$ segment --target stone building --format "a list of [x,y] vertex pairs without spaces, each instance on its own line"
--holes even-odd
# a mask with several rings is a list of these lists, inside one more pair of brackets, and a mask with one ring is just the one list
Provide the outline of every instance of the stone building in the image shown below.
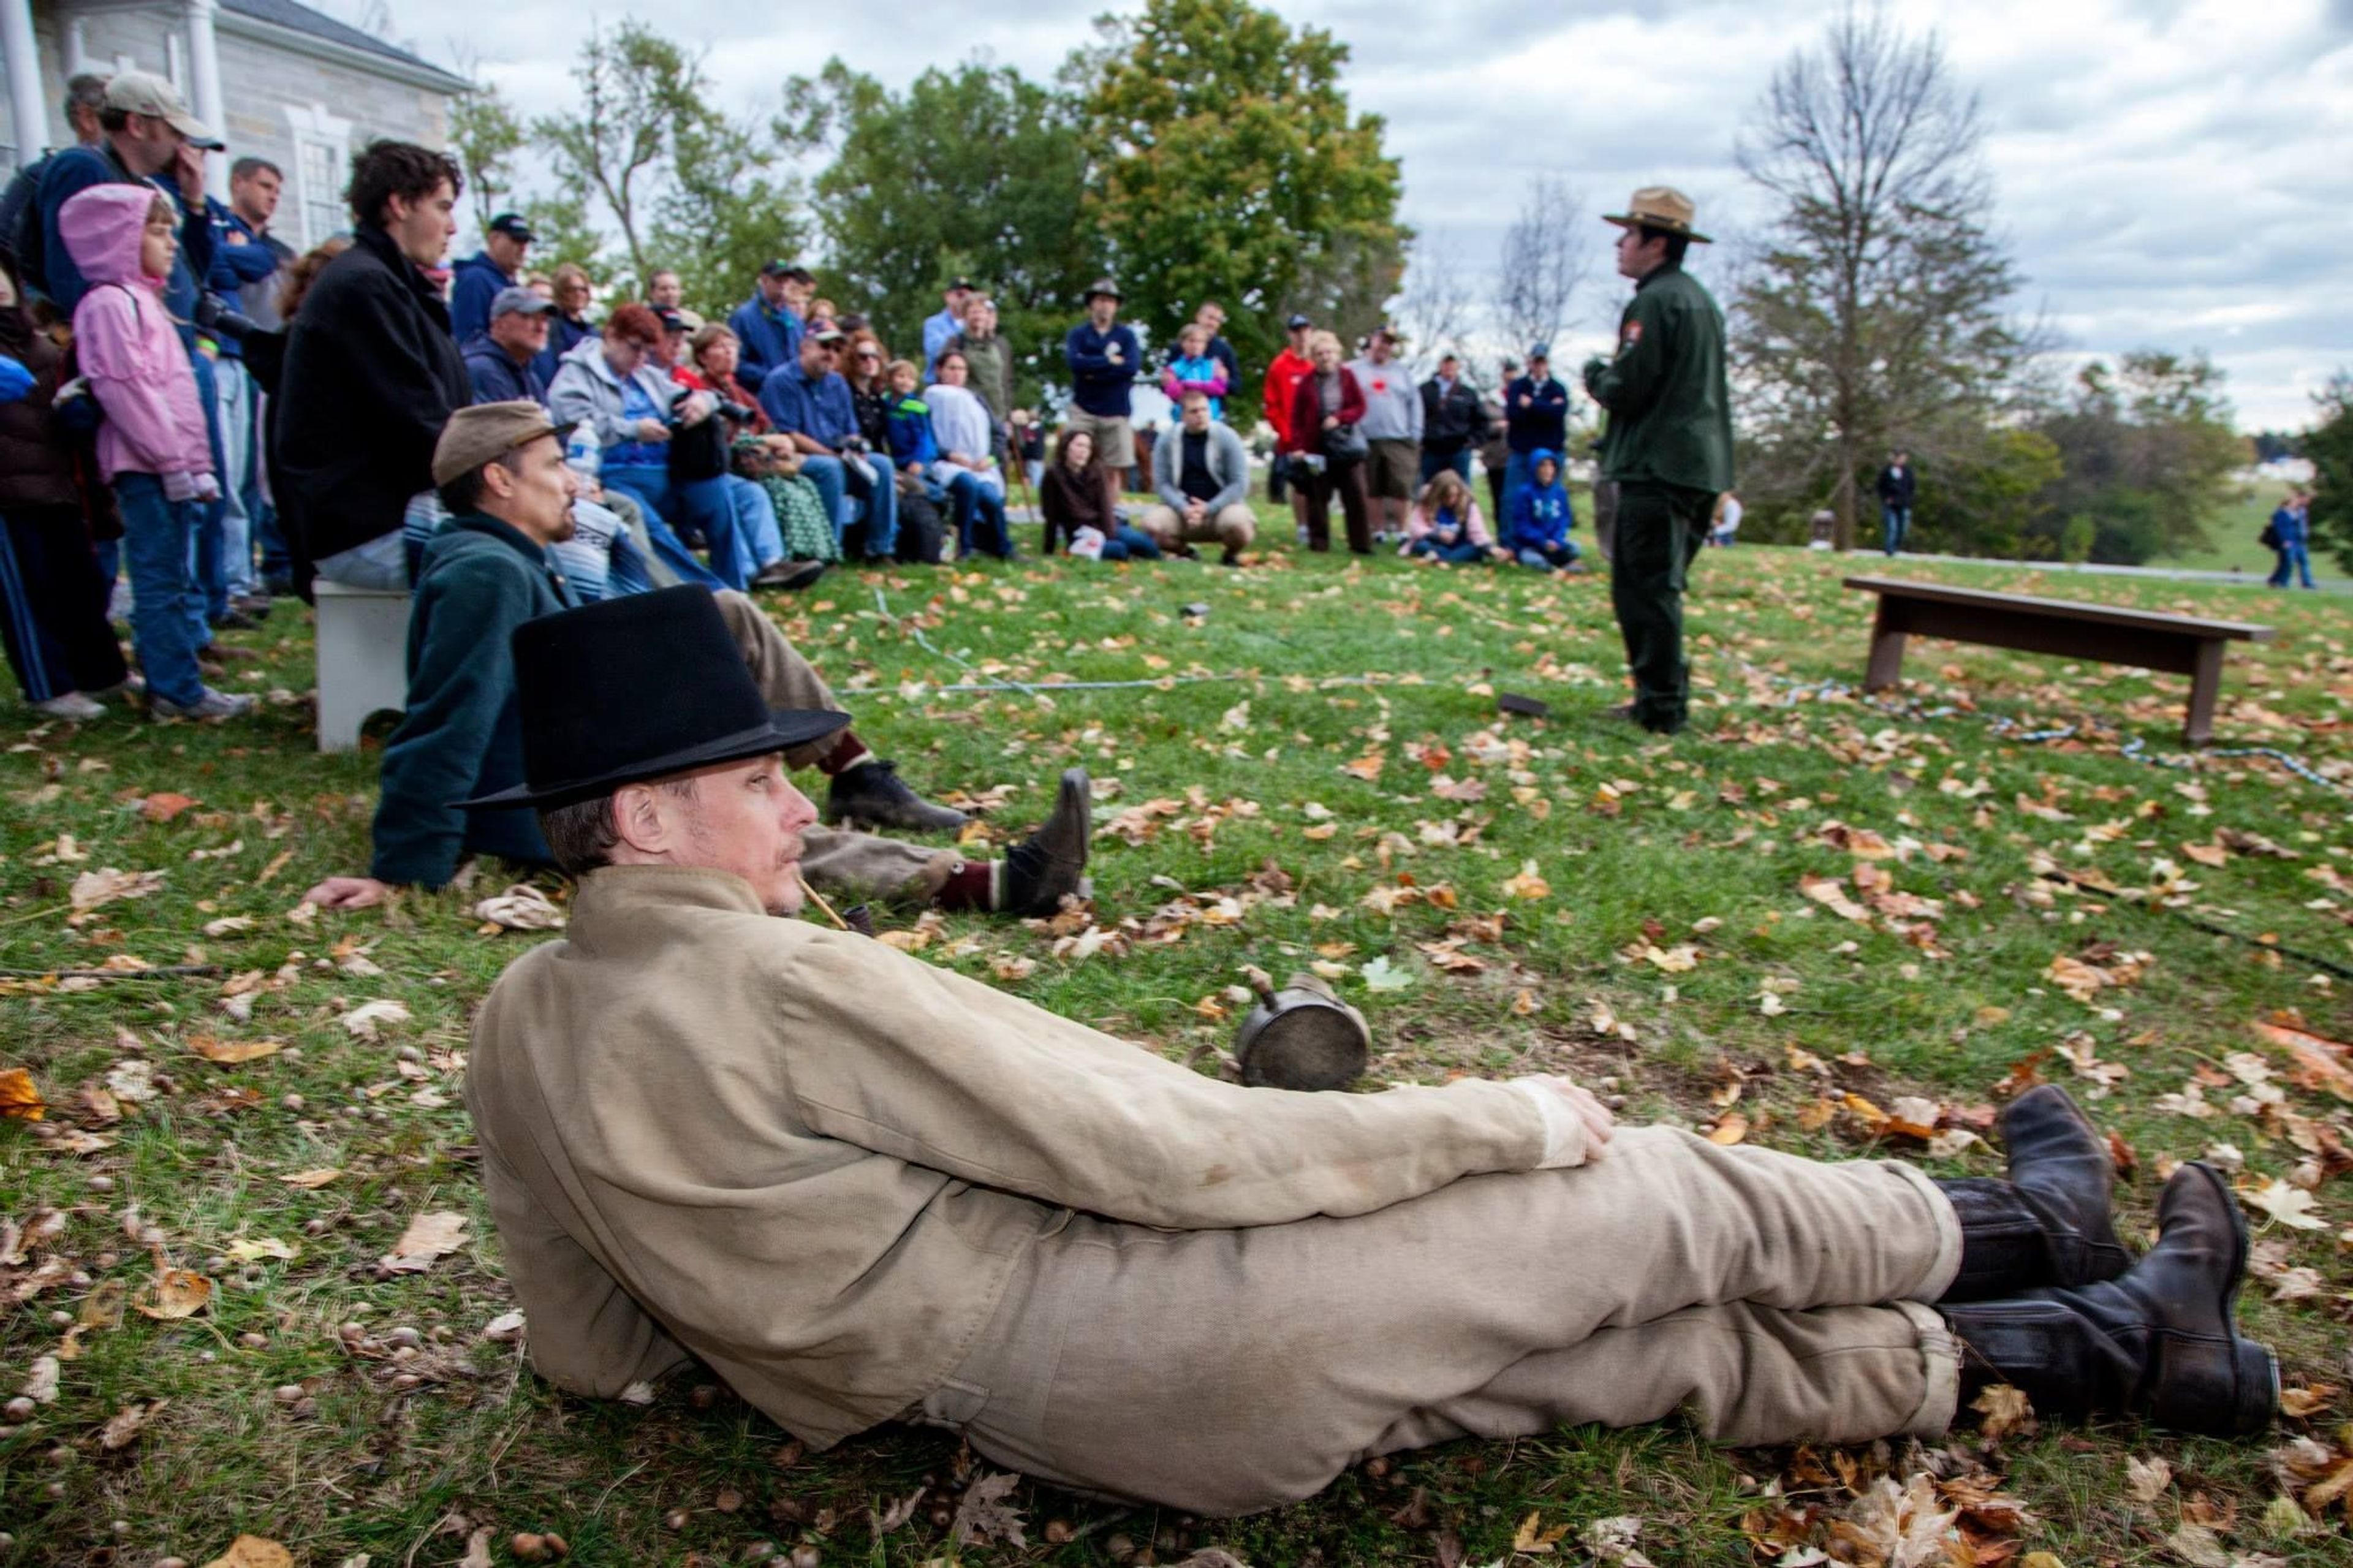
[[64,83],[72,74],[138,68],[165,76],[178,87],[196,115],[219,130],[230,153],[210,160],[216,195],[226,197],[228,162],[248,153],[269,159],[284,172],[285,186],[275,231],[301,250],[350,226],[341,197],[352,152],[376,138],[395,138],[438,147],[446,144],[448,103],[470,87],[465,79],[381,39],[290,0],[0,0],[0,54],[5,57],[7,164],[18,164],[69,139],[61,114]]

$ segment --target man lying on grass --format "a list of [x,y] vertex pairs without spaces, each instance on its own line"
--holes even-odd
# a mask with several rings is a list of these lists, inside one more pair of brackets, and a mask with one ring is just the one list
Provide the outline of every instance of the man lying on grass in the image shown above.
[[[1936,1182],[1903,1162],[1820,1163],[1661,1128],[1619,1128],[1594,1096],[1560,1077],[1323,1095],[1234,1087],[860,936],[801,921],[797,864],[817,810],[786,778],[781,755],[842,716],[768,710],[708,593],[682,589],[533,619],[514,633],[526,784],[499,799],[533,805],[559,862],[582,878],[566,933],[510,966],[479,1014],[467,1087],[491,1203],[539,1372],[567,1390],[607,1397],[697,1358],[812,1447],[898,1418],[954,1427],[991,1460],[1066,1486],[1217,1515],[1305,1498],[1359,1458],[1468,1435],[1503,1438],[1574,1423],[1644,1424],[1685,1409],[1710,1437],[1741,1446],[1940,1434],[1981,1384],[2016,1384],[2046,1418],[2119,1415],[2215,1436],[2263,1432],[2277,1406],[2274,1358],[2232,1326],[2247,1231],[2221,1177],[2191,1163],[2165,1186],[2157,1245],[2135,1264],[2112,1229],[2107,1146],[2061,1089],[2035,1088],[2005,1111],[2010,1178]],[[657,669],[678,700],[616,712],[608,704]]]

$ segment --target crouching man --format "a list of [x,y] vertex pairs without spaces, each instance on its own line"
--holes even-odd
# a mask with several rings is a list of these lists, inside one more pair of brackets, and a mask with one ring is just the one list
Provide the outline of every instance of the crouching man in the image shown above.
[[[2257,1433],[2276,1406],[2273,1358],[2232,1328],[2247,1233],[2222,1179],[2193,1163],[2166,1185],[2158,1245],[2135,1264],[2111,1228],[2106,1145],[2058,1089],[2031,1090],[2004,1117],[2010,1177],[1938,1183],[1900,1161],[1825,1163],[1660,1128],[1619,1128],[1591,1094],[1557,1077],[1326,1095],[1237,1088],[857,935],[801,921],[797,867],[818,813],[785,776],[781,755],[839,716],[768,711],[709,595],[678,592],[531,620],[514,634],[527,800],[579,886],[565,935],[511,964],[478,1015],[467,1088],[491,1203],[539,1372],[567,1390],[607,1397],[697,1358],[815,1448],[895,1418],[954,1427],[991,1460],[1063,1485],[1218,1515],[1305,1498],[1359,1458],[1461,1436],[1532,1435],[1565,1423],[1643,1424],[1687,1408],[1710,1437],[1741,1446],[1941,1433],[1978,1384],[2016,1383],[2047,1418],[2130,1414],[2194,1433]],[[598,694],[643,662],[676,672],[678,701],[617,723]],[[612,619],[657,601],[676,613],[665,625]]]
[[[537,403],[516,401],[461,408],[449,418],[436,448],[431,473],[451,520],[426,548],[409,616],[406,715],[385,745],[369,876],[327,878],[304,896],[324,909],[358,909],[382,901],[394,885],[443,886],[470,852],[539,866],[556,860],[530,810],[457,804],[460,796],[494,795],[524,776],[510,637],[521,624],[577,605],[552,549],[572,536],[579,479],[563,459],[565,433]],[[811,827],[803,868],[811,883],[850,899],[884,898],[1025,914],[1050,914],[1082,885],[1089,822],[1084,791],[1065,787],[1050,823],[996,863],[845,828]],[[750,680],[774,706],[828,712],[828,721],[786,750],[786,763],[829,777],[826,821],[945,834],[962,826],[965,813],[923,800],[856,736],[820,676],[751,600],[738,592],[689,586],[664,591],[700,599],[725,630],[737,657],[733,680]],[[621,670],[580,668],[592,723],[627,727],[645,710],[698,701],[682,671],[638,661]],[[640,595],[608,623],[625,639],[636,616],[666,622],[676,611],[647,608]]]

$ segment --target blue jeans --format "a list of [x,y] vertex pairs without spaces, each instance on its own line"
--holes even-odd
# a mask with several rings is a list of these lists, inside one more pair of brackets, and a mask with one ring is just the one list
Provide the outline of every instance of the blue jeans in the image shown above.
[[1498,524],[1509,517],[1514,497],[1532,483],[1533,477],[1529,453],[1514,449],[1509,452],[1505,469],[1503,499]]
[[1903,550],[1912,516],[1912,507],[1883,502],[1883,539],[1884,554],[1892,556]]
[[[607,465],[601,470],[601,481],[609,489],[620,490],[638,501],[658,553],[674,566],[691,565],[691,580],[707,582],[709,585],[742,587],[744,583],[730,574],[739,557],[735,506],[723,477],[674,484],[666,468],[649,465]],[[707,571],[674,531],[672,517],[700,530],[710,542],[712,565]]]
[[2267,581],[2270,586],[2284,587],[2290,585],[2292,576],[2300,574],[2301,586],[2306,589],[2316,589],[2310,564],[2308,548],[2305,542],[2298,540],[2275,549],[2277,564]]
[[953,475],[944,488],[952,504],[961,558],[980,551],[1008,560],[1016,553],[1006,518],[1002,491],[966,470]]
[[230,595],[250,594],[257,585],[254,559],[257,529],[264,510],[260,494],[259,433],[257,419],[259,391],[239,358],[224,358],[212,366],[216,386],[220,452],[225,461],[218,477],[221,487],[223,580]]
[[1419,455],[1419,485],[1425,486],[1441,470],[1451,468],[1468,484],[1472,479],[1472,453],[1467,446],[1450,456],[1441,456],[1426,448]]
[[1130,525],[1119,523],[1107,535],[1100,558],[1104,561],[1142,560],[1159,560],[1163,553],[1158,544],[1151,536]]
[[1485,560],[1486,552],[1482,547],[1465,538],[1451,545],[1441,543],[1432,535],[1425,534],[1412,542],[1407,553],[1416,557],[1427,556],[1457,564],[1472,564]]
[[828,454],[804,454],[801,473],[815,484],[835,525],[837,544],[840,543],[858,514],[857,504],[863,502],[867,525],[866,559],[889,559],[897,546],[896,478],[885,462],[875,464],[882,476],[879,484],[860,468],[848,466],[841,458]]
[[1564,542],[1558,544],[1543,546],[1523,545],[1516,550],[1515,558],[1520,564],[1539,570],[1564,569],[1579,559],[1580,551],[1574,542]]
[[209,643],[205,591],[193,572],[194,547],[202,524],[200,502],[167,500],[162,481],[156,475],[125,471],[111,481],[125,528],[121,542],[134,597],[132,625],[134,646],[151,693],[180,706],[192,706],[202,699],[205,688],[196,659],[197,650]]
[[714,573],[740,591],[758,571],[783,558],[786,552],[776,510],[766,492],[754,481],[731,474],[721,478],[731,509],[734,529],[725,546],[713,535],[710,560]]

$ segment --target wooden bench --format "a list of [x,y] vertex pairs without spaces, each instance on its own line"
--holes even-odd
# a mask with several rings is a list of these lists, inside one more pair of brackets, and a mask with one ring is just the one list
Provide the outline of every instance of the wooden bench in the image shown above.
[[1845,586],[1880,595],[1864,687],[1873,691],[1897,686],[1907,637],[1914,635],[2190,675],[2192,686],[2183,733],[2189,745],[2209,742],[2227,642],[2269,640],[2276,634],[2272,626],[1965,588],[1928,582],[1860,575],[1845,579]]

